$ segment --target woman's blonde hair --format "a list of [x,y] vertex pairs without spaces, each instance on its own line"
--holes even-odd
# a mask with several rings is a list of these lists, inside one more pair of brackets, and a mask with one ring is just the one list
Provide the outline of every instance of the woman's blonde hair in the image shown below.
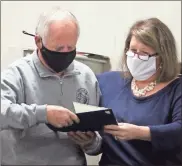
[[162,66],[160,74],[158,79],[162,82],[165,82],[170,81],[176,77],[179,73],[180,69],[179,68],[179,64],[178,60],[176,47],[175,40],[172,33],[168,27],[163,22],[156,18],[150,18],[148,19],[138,21],[131,27],[125,42],[124,52],[122,58],[122,68],[123,72],[124,70],[129,74],[124,75],[127,77],[131,77],[131,75],[127,66],[126,60],[127,58],[126,52],[127,52],[130,46],[130,43],[132,36],[135,36],[137,40],[138,40],[145,45],[150,47],[157,52],[161,60]]

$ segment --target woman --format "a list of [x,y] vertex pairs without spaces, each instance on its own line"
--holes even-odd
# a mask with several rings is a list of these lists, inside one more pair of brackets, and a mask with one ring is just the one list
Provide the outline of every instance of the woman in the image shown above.
[[[104,127],[104,131],[101,132],[102,140],[102,145],[100,149],[102,156],[100,161],[100,165],[151,166],[163,166],[182,165],[182,152],[181,148],[182,138],[182,93],[181,85],[182,79],[178,77],[179,71],[178,59],[176,51],[175,40],[171,32],[167,26],[156,17],[136,22],[131,28],[127,37],[125,44],[122,66],[124,73],[118,72],[110,72],[99,75],[98,78],[102,95],[101,106],[112,108],[119,125],[109,125]],[[71,134],[73,138],[78,141],[78,135],[81,142],[83,142],[83,134]],[[92,145],[92,149],[99,149]],[[95,146],[100,147],[95,142]]]

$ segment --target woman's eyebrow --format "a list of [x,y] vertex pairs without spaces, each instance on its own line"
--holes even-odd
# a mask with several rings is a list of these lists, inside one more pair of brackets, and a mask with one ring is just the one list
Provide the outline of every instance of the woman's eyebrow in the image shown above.
[[[143,47],[142,49],[141,47],[139,51],[141,52],[148,53],[150,51],[148,49]],[[133,48],[131,45],[130,49],[135,50],[137,50],[137,48],[133,46]]]

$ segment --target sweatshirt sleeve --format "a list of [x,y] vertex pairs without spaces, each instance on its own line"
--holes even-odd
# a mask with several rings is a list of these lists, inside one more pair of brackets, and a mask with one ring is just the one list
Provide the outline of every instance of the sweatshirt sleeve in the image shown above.
[[101,153],[102,142],[102,138],[98,132],[96,132],[96,137],[92,144],[83,148],[84,152],[89,155],[97,155]]
[[43,123],[47,122],[46,115],[46,105],[41,105],[33,104],[29,105],[25,104],[24,85],[20,73],[16,67],[11,67],[0,74],[2,74],[1,79],[1,115],[0,128],[1,130],[9,128],[24,129],[32,126],[38,123]]
[[149,126],[151,133],[151,141],[154,147],[160,150],[169,150],[180,147],[181,146],[182,138],[182,92],[181,85],[179,85],[174,94],[173,97],[171,104],[171,115],[168,116],[171,116],[172,122],[167,124],[161,125],[159,125]]

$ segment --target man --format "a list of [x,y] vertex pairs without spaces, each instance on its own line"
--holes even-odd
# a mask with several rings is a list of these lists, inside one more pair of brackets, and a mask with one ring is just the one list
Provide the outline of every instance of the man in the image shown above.
[[95,134],[90,132],[79,134],[86,139],[80,143],[81,147],[69,138],[66,133],[59,132],[55,133],[47,127],[46,123],[59,127],[64,127],[72,124],[75,122],[79,123],[79,119],[72,111],[72,101],[93,105],[98,105],[100,95],[96,78],[90,68],[83,64],[74,60],[76,53],[76,45],[79,34],[79,26],[77,20],[70,12],[62,10],[58,8],[55,8],[50,11],[42,14],[38,22],[36,29],[35,41],[37,49],[33,54],[16,61],[12,64],[2,73],[1,84],[1,116],[6,122],[1,125],[2,153],[2,164],[7,165],[22,165],[26,164],[33,165],[83,165],[85,164],[85,156],[83,151],[90,153],[94,147],[99,137]]

